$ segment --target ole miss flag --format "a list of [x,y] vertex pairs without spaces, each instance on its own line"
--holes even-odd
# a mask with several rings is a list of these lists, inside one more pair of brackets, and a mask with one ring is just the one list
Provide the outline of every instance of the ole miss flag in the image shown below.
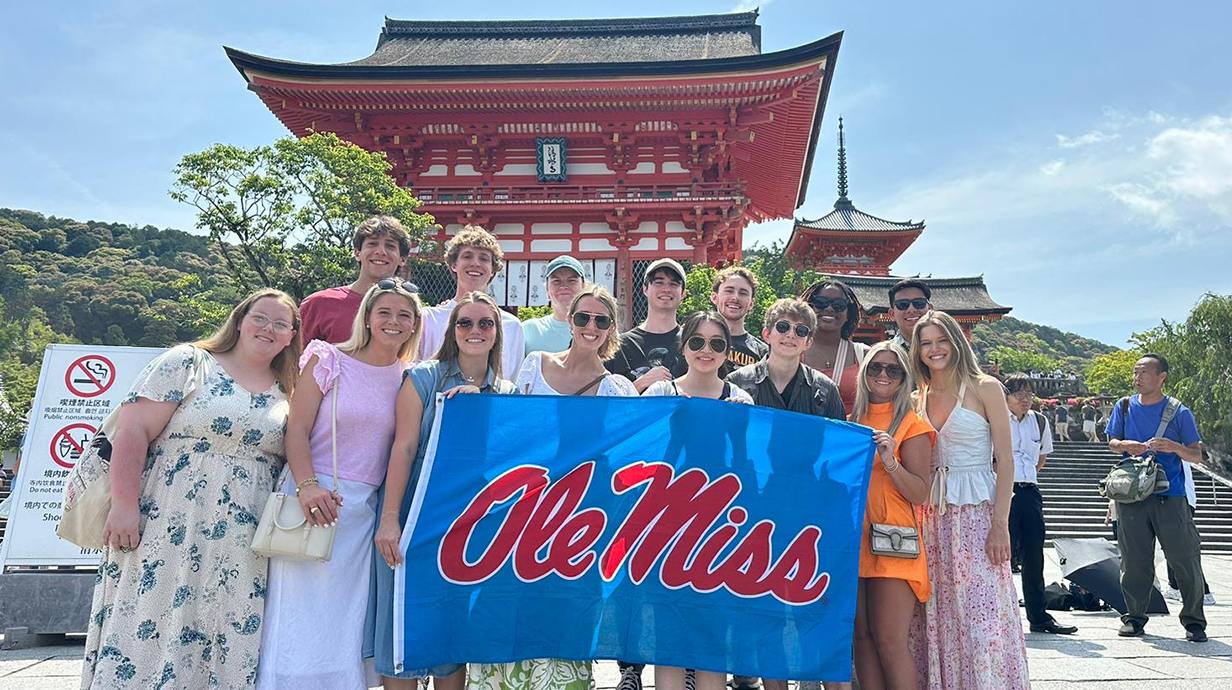
[[851,679],[852,637],[864,504],[874,451],[869,428],[751,405],[678,397],[634,398],[460,395],[441,404],[402,542],[405,559],[395,578],[395,659],[408,668],[427,668],[450,663],[494,663],[536,658],[611,659],[778,678],[845,681]]

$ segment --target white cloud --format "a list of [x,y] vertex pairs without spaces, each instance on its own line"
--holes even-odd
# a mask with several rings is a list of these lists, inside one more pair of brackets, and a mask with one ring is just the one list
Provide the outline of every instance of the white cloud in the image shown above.
[[770,4],[773,0],[739,0],[731,12],[735,13],[740,12],[747,12],[755,9],[762,8]]
[[1177,215],[1169,201],[1156,196],[1152,188],[1140,183],[1130,182],[1122,182],[1099,187],[1126,207],[1132,214],[1148,218],[1153,218],[1156,225],[1160,227],[1173,227],[1177,221]]
[[1110,134],[1106,134],[1099,130],[1095,130],[1076,137],[1070,137],[1060,134],[1055,135],[1059,146],[1063,148],[1077,148],[1094,144],[1107,142],[1119,139],[1121,135],[1116,133]]
[[1050,177],[1055,176],[1060,173],[1065,164],[1064,159],[1056,159],[1042,165],[1039,170],[1041,174]]

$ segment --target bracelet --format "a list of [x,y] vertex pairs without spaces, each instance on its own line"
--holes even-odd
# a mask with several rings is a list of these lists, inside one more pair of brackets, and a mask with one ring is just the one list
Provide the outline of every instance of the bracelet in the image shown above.
[[887,474],[892,474],[898,470],[902,463],[895,462],[892,468],[886,468]]
[[295,493],[298,497],[303,488],[310,485],[318,485],[319,487],[319,482],[318,478],[314,476],[315,477],[310,477],[303,480],[296,485]]

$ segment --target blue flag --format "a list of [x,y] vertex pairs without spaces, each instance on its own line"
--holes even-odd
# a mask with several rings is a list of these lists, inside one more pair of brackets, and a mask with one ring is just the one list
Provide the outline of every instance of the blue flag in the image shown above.
[[439,412],[401,546],[406,560],[395,578],[395,658],[411,669],[452,663],[497,663],[536,658],[610,659],[786,679],[847,681],[851,678],[852,638],[864,506],[873,455],[871,431],[863,426],[749,405],[679,397],[634,398],[461,395],[446,401]]

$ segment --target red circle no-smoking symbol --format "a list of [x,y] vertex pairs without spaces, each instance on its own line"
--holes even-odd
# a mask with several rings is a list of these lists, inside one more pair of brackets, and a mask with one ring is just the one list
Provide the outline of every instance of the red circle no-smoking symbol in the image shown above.
[[73,362],[68,368],[65,375],[65,383],[69,390],[75,395],[88,398],[100,395],[107,391],[115,380],[115,365],[108,359],[100,355],[86,355]]
[[51,458],[57,465],[69,469],[73,468],[88,444],[96,432],[96,428],[90,424],[82,423],[76,423],[65,427],[55,434],[51,442],[50,449]]

